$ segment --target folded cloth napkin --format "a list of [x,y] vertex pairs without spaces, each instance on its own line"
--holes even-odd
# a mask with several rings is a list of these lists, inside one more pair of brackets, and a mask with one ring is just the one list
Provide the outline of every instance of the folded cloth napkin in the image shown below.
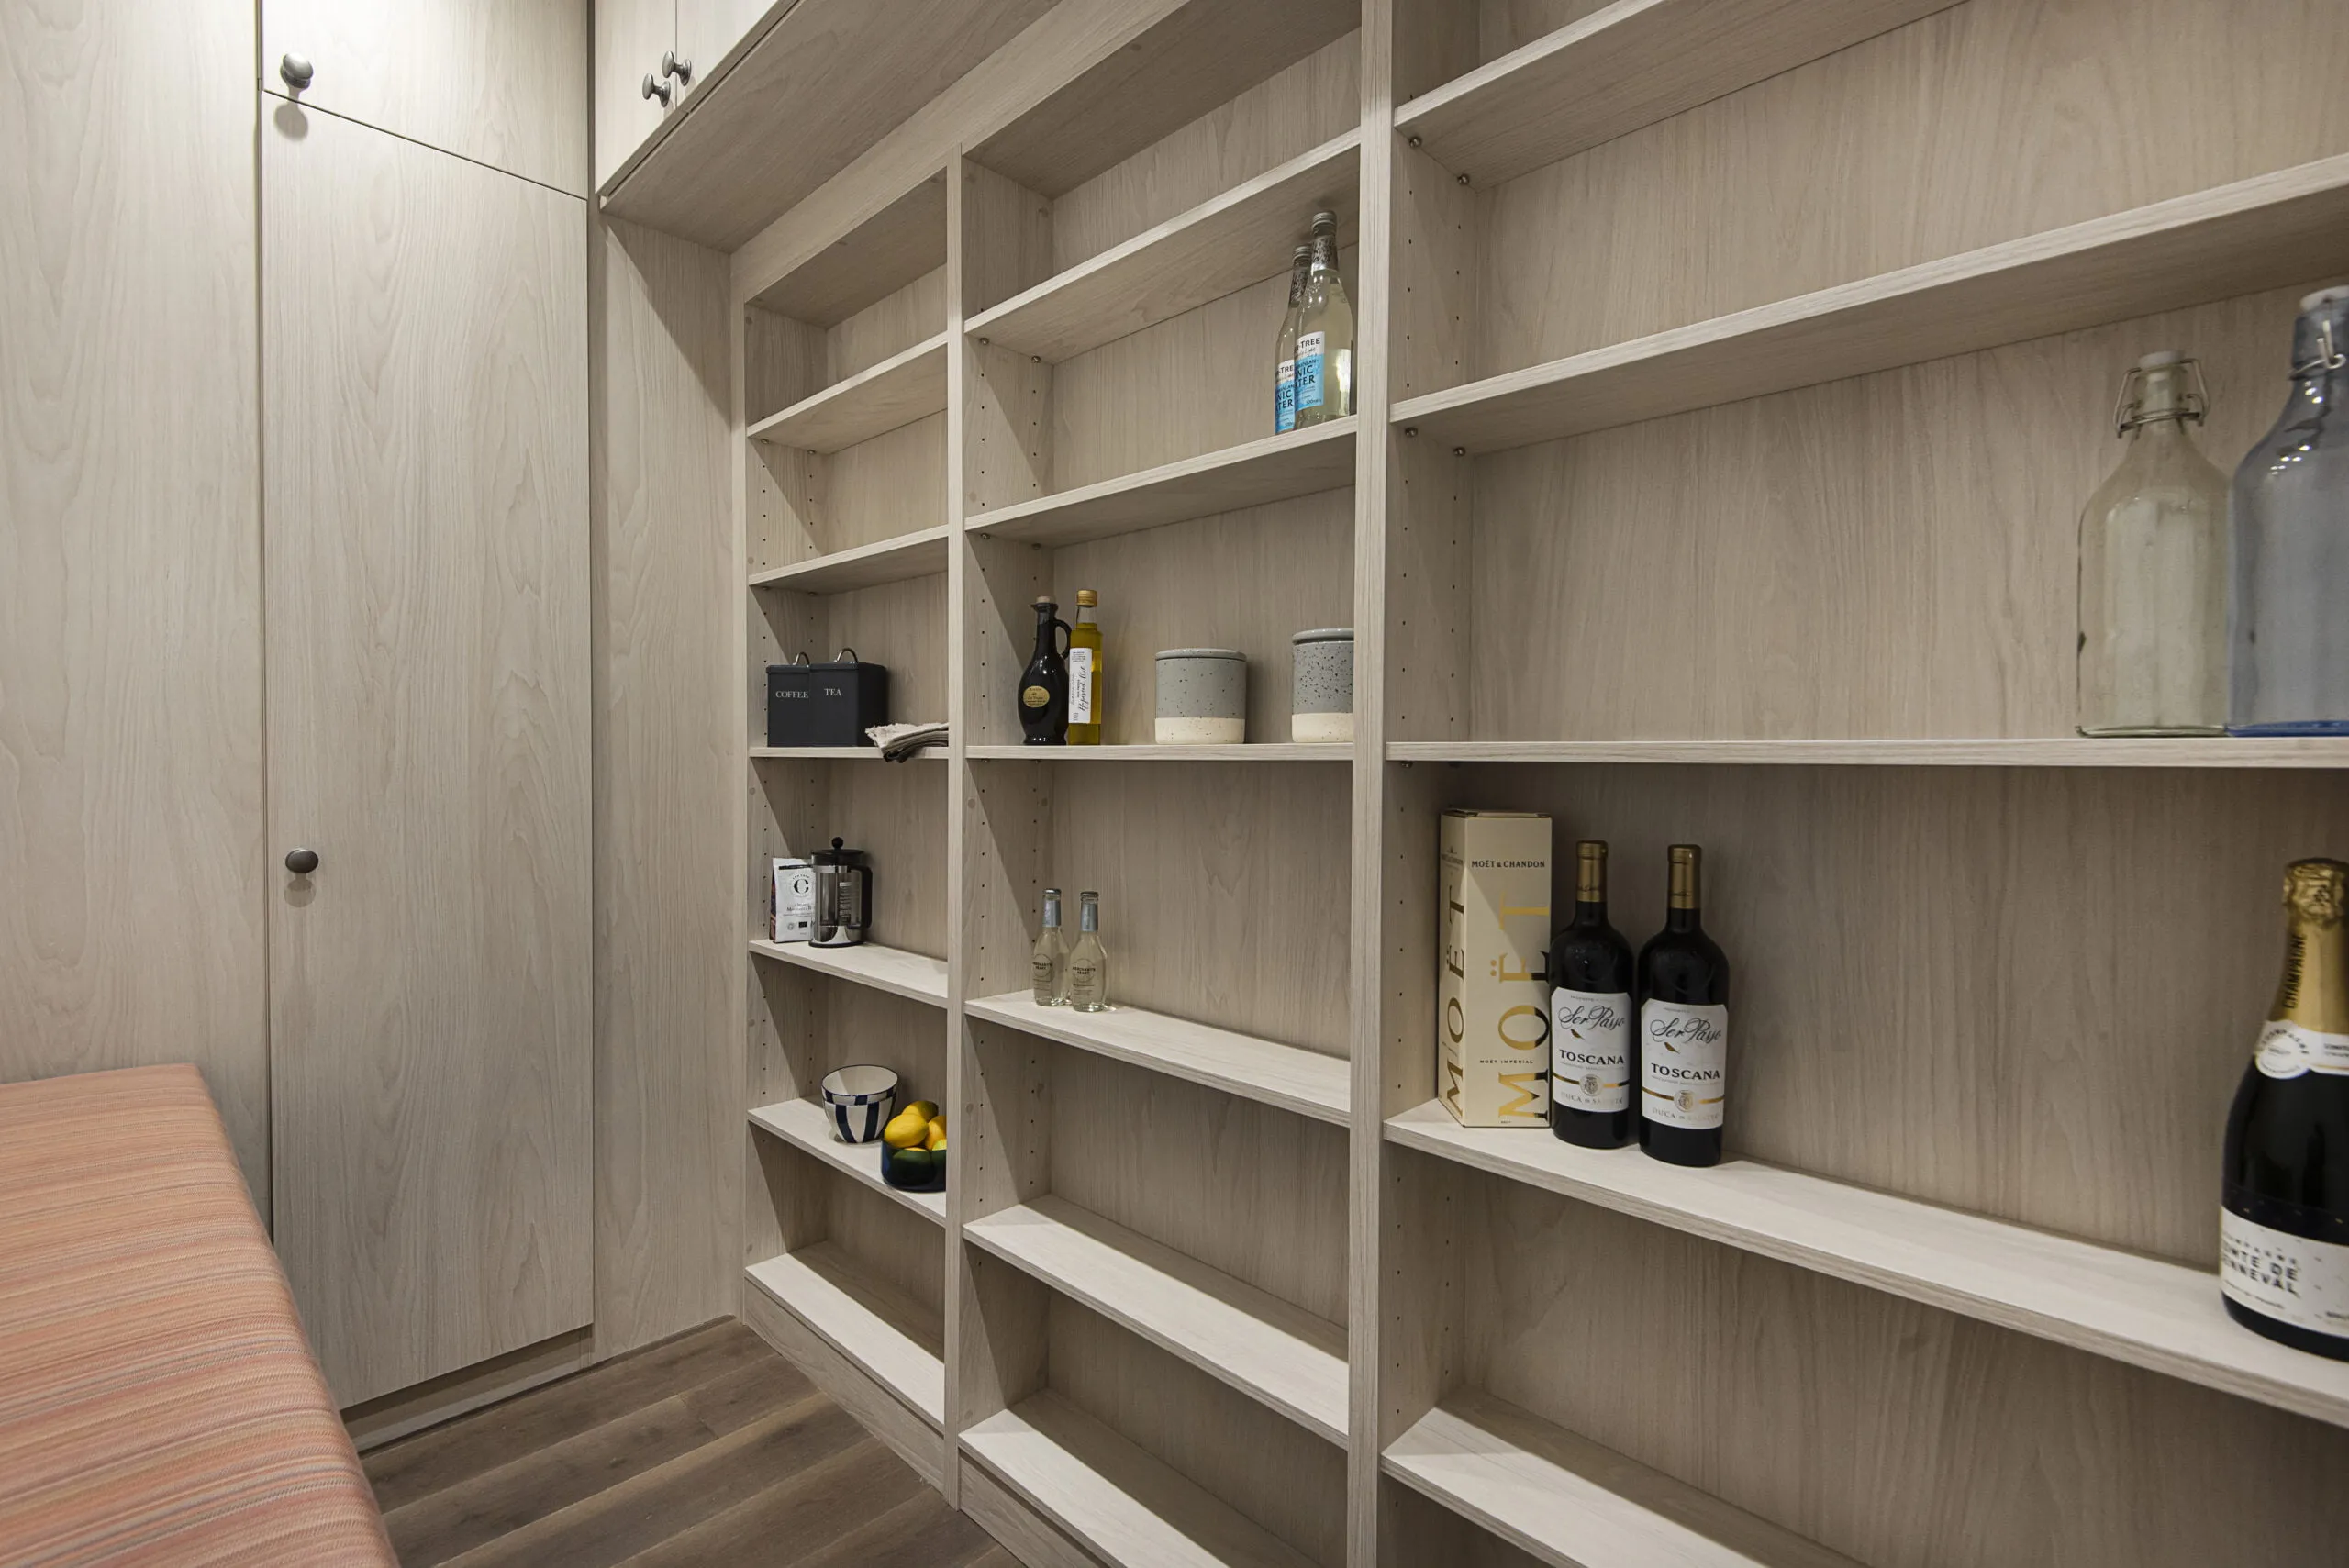
[[919,724],[892,724],[871,727],[864,733],[881,751],[885,761],[898,762],[907,760],[925,748],[946,745],[948,727],[944,721]]

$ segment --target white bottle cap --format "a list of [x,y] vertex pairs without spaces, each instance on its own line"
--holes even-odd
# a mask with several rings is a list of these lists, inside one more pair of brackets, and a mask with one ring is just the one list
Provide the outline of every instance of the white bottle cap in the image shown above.
[[2338,285],[2317,291],[2304,297],[2299,304],[2299,310],[2303,313],[2313,311],[2321,307],[2349,299],[2349,285]]
[[2138,362],[2139,369],[2147,371],[2173,367],[2182,363],[2186,357],[2181,350],[2165,350],[2144,355]]

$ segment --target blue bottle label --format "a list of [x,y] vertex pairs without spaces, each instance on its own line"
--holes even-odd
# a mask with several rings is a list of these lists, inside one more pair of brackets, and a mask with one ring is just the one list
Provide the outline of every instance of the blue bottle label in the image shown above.
[[1297,341],[1295,377],[1295,404],[1298,410],[1320,407],[1324,402],[1324,334],[1318,331],[1301,334]]
[[1283,359],[1277,364],[1275,388],[1275,432],[1286,432],[1294,428],[1296,417],[1296,361],[1292,359]]

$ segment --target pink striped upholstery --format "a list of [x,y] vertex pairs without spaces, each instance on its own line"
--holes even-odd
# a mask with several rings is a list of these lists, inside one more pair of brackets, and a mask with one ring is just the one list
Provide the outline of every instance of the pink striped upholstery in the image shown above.
[[0,1085],[0,1564],[341,1565],[394,1563],[372,1494],[304,1337],[282,1273],[253,1210],[217,1113],[195,1068],[177,1064]]

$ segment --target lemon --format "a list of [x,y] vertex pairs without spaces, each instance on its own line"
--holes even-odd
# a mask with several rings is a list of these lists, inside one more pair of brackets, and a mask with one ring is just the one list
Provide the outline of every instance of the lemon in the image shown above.
[[907,1106],[900,1115],[918,1115],[925,1125],[932,1120],[941,1118],[940,1108],[934,1101],[918,1100]]
[[948,1140],[946,1125],[942,1119],[934,1119],[928,1125],[926,1147],[929,1151],[939,1151],[946,1150]]
[[919,1113],[918,1107],[909,1107],[888,1121],[883,1131],[884,1140],[892,1149],[906,1150],[919,1147],[929,1136],[930,1119]]

